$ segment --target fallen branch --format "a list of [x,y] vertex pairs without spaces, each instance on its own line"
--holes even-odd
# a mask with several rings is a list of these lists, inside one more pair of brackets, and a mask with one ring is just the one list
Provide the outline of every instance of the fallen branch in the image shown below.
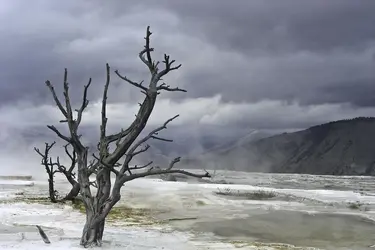
[[51,243],[44,231],[40,226],[36,225],[37,228],[39,233],[43,240],[46,244],[50,244]]

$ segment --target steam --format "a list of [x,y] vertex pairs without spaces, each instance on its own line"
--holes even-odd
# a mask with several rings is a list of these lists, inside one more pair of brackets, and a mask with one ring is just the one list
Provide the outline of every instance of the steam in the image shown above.
[[[268,172],[272,163],[264,161],[258,161],[259,155],[265,152],[249,151],[247,144],[260,134],[268,135],[301,129],[328,121],[327,118],[351,118],[358,115],[369,116],[375,112],[373,108],[350,108],[335,104],[319,105],[303,107],[295,103],[288,104],[275,101],[263,101],[256,103],[248,103],[238,104],[225,102],[218,96],[204,98],[179,100],[165,99],[160,99],[151,117],[145,133],[174,115],[181,114],[181,118],[176,119],[163,134],[175,142],[162,144],[153,142],[151,154],[142,156],[143,160],[154,160],[160,164],[165,164],[173,157],[180,156],[184,159],[199,158],[199,160],[188,164],[184,161],[184,166],[199,168],[224,169]],[[53,150],[53,157],[60,156],[61,160],[67,160],[61,143],[54,133],[46,128],[47,123],[65,127],[65,124],[57,125],[62,116],[54,106],[44,105],[36,106],[29,103],[21,103],[17,105],[1,107],[0,128],[0,156],[2,160],[1,174],[23,174],[44,175],[44,170],[40,163],[40,158],[33,152],[33,147],[43,148],[45,142],[57,141],[58,145]],[[109,123],[108,132],[116,132],[128,126],[134,118],[137,104],[119,103],[109,105],[108,113]],[[99,125],[100,109],[100,102],[93,100],[84,116],[81,131],[85,141],[94,151],[97,142]],[[223,156],[225,150],[212,155],[206,152],[216,147],[221,148],[236,147],[236,153]],[[253,134],[248,134],[255,130],[259,132]]]

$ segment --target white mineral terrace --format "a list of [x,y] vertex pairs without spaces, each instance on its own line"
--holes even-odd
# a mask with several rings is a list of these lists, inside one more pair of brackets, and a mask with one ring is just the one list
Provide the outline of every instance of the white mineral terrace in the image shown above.
[[[136,209],[142,208],[151,211],[151,217],[156,221],[162,221],[165,223],[140,223],[136,220],[112,221],[107,224],[103,249],[153,249],[176,250],[215,249],[351,249],[359,250],[366,249],[375,244],[375,179],[368,177],[332,177],[301,175],[283,175],[219,172],[218,177],[235,184],[217,184],[177,182],[166,182],[155,179],[141,179],[130,182],[124,185],[121,204]],[[69,205],[54,205],[25,202],[25,198],[47,196],[47,180],[10,179],[0,178],[0,249],[83,249],[78,245],[84,221],[84,215]],[[272,193],[275,196],[265,199],[256,199],[238,195],[224,195],[229,193],[234,194],[250,193],[260,190]],[[51,241],[50,245],[45,244],[39,235],[35,225],[41,225]],[[70,187],[58,179],[56,186],[63,194]]]

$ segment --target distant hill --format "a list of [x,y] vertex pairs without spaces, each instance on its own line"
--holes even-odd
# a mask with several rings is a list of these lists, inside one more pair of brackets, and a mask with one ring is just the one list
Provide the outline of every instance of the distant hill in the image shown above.
[[219,149],[181,162],[186,167],[190,167],[199,168],[203,167],[210,168],[247,171],[268,172],[291,173],[347,175],[375,175],[375,118],[360,117],[352,119],[336,121],[312,127],[305,130],[291,133],[285,133],[245,143],[241,142],[232,147]]
[[[236,130],[228,133],[227,128],[216,127],[213,129],[209,126],[201,126],[196,127],[174,126],[169,127],[163,134],[166,138],[175,140],[171,143],[167,143],[163,141],[153,140],[148,141],[152,148],[134,159],[134,164],[145,164],[152,161],[157,165],[163,166],[167,166],[174,157],[180,156],[184,158],[197,155],[206,152],[221,150],[227,150],[240,144],[269,136],[271,134],[259,131]],[[11,141],[14,145],[14,148],[19,148],[21,144],[26,153],[36,157],[35,163],[39,168],[40,162],[39,158],[33,150],[34,146],[44,148],[44,142],[52,143],[53,141],[57,141],[57,145],[52,150],[52,157],[60,156],[60,159],[64,159],[65,153],[62,147],[65,143],[60,140],[55,134],[44,126],[30,126],[26,128],[9,128],[4,135],[4,141],[2,141],[2,134],[0,134],[0,142],[5,143],[8,148]],[[98,126],[86,126],[81,128],[85,144],[89,147],[90,153],[94,153],[97,147],[98,133]],[[109,133],[119,130],[118,128],[108,127]],[[155,127],[147,127],[144,135]],[[5,136],[9,136],[12,140],[8,140]],[[59,125],[64,129],[66,126]],[[62,129],[61,132],[68,133]]]

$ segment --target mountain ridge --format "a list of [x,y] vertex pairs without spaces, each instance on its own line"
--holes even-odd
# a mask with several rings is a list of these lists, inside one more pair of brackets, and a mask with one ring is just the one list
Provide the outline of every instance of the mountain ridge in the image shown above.
[[356,117],[356,118],[333,121],[323,124],[316,125],[306,129],[290,133],[284,133],[253,141],[240,146],[219,152],[212,152],[208,155],[202,155],[194,159],[185,160],[182,164],[188,167],[202,167],[220,169],[261,172],[291,173],[312,174],[353,175],[375,175],[375,117]]

